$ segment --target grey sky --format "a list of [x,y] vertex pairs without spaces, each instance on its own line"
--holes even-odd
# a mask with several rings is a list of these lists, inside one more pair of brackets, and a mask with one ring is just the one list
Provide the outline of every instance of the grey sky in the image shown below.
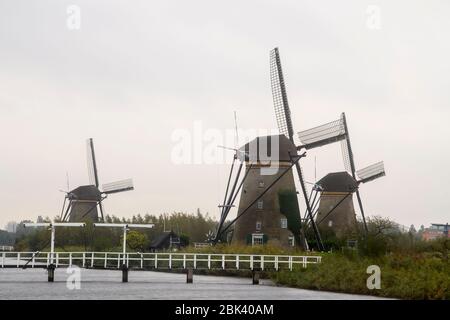
[[[10,220],[58,215],[64,198],[59,189],[66,189],[66,171],[70,172],[70,187],[88,183],[84,140],[93,136],[96,146],[100,178],[103,183],[130,177],[135,181],[135,191],[111,196],[105,204],[107,213],[126,216],[137,214],[202,210],[217,215],[217,205],[223,195],[228,165],[175,165],[171,162],[172,134],[177,129],[192,129],[195,121],[201,121],[204,128],[227,130],[233,129],[233,110],[237,110],[240,129],[272,129],[276,127],[269,82],[269,49],[279,46],[295,128],[299,131],[338,118],[341,111],[346,113],[358,168],[384,159],[387,176],[360,188],[368,214],[388,216],[403,224],[427,225],[432,222],[448,222],[450,202],[449,182],[450,144],[450,43],[448,39],[450,4],[446,1],[160,1],[38,1],[0,0],[0,178],[0,227]],[[329,172],[343,169],[339,144],[325,150],[311,151],[303,162],[307,181],[314,181],[314,157],[317,157],[317,179]],[[81,7],[81,30],[68,30],[66,8],[72,3]],[[381,10],[381,30],[373,30],[366,27],[368,5],[377,5]]]

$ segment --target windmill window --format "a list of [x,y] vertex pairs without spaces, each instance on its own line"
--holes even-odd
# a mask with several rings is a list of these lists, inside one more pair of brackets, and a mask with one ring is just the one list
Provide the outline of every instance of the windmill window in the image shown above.
[[288,223],[287,224],[287,219],[285,218],[281,218],[280,223],[281,221],[281,228],[286,229],[287,229]]
[[258,183],[258,187],[260,188],[264,188],[264,184],[265,186],[264,181],[260,180]]
[[256,224],[256,231],[261,231],[262,226],[262,222],[261,221],[257,221]]
[[294,247],[295,245],[295,237],[293,236],[289,236],[288,240],[289,246],[290,246]]
[[328,225],[328,227],[332,227],[333,225],[333,221],[331,220],[329,220]]
[[257,209],[262,210],[263,208],[263,200],[259,200],[257,203]]
[[252,234],[252,245],[262,245],[264,242],[264,238],[263,234]]

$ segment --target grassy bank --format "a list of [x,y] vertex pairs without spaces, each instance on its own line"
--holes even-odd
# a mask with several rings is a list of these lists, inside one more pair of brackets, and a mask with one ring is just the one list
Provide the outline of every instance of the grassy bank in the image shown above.
[[[283,271],[272,274],[272,279],[278,284],[306,289],[321,290],[359,294],[364,294],[405,299],[450,299],[449,289],[450,285],[450,264],[442,256],[430,254],[405,255],[393,254],[377,258],[367,258],[356,255],[332,254],[323,255],[322,264],[309,266],[305,269],[299,269],[292,272]],[[366,283],[369,274],[365,272],[369,265],[378,265],[381,270],[381,289],[368,290]]]
[[[318,265],[309,265],[306,269],[298,267],[293,271],[283,271],[266,273],[276,284],[306,289],[330,291],[357,294],[373,295],[385,297],[405,299],[450,299],[450,265],[447,255],[439,251],[391,253],[374,257],[370,257],[359,254],[355,251],[350,251],[345,253],[332,253],[322,254],[322,263]],[[208,253],[238,253],[271,254],[306,255],[297,249],[262,246],[257,247],[245,246],[236,246],[218,245],[218,246],[196,250],[192,248],[187,251],[192,251]],[[371,290],[367,288],[367,278],[371,275],[366,272],[367,266],[378,265],[381,271],[381,289],[375,289]],[[307,253],[314,255],[318,253]]]

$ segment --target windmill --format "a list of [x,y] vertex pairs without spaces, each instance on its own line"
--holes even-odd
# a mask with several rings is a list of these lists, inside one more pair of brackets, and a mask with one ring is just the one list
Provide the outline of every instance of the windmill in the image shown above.
[[[326,194],[321,186],[316,183],[308,196],[304,178],[299,161],[301,157],[305,156],[305,152],[298,154],[302,150],[308,150],[341,141],[344,163],[349,174],[340,174],[341,184],[345,185],[345,179],[350,177],[352,188],[345,193],[356,193],[365,229],[367,231],[363,207],[359,191],[359,185],[373,180],[385,175],[383,162],[372,165],[357,172],[355,166],[345,114],[339,119],[311,129],[302,131],[298,133],[302,145],[296,146],[294,140],[294,132],[278,48],[274,48],[270,53],[270,71],[271,85],[276,118],[280,136],[273,136],[259,137],[238,149],[232,149],[236,151],[229,176],[223,204],[219,205],[221,209],[221,215],[214,242],[217,242],[221,235],[234,226],[233,236],[243,241],[243,235],[251,236],[263,234],[261,217],[270,217],[270,221],[277,221],[279,213],[286,214],[280,205],[280,191],[284,190],[291,193],[295,190],[295,184],[291,168],[295,166],[299,182],[306,207],[304,221],[304,225],[299,217],[295,217],[293,234],[299,236],[304,248],[308,247],[304,233],[308,224],[312,227],[319,251],[324,249],[319,230],[315,221],[315,216],[318,212],[317,207]],[[282,169],[270,180],[260,174],[255,174],[252,169],[261,169],[261,160],[259,149],[262,140],[266,146],[274,143],[278,145],[278,164]],[[224,228],[224,223],[230,211],[239,192],[241,196],[237,217]],[[288,211],[297,215],[298,207],[297,197],[290,198],[291,205]],[[342,203],[341,199],[337,199],[331,209],[332,212]],[[267,209],[260,209],[259,215],[255,212],[268,200],[269,205]],[[238,184],[244,163],[246,168],[244,178]],[[241,161],[235,175],[233,170],[236,159]],[[257,190],[256,183],[268,187]],[[273,224],[268,229],[277,230]],[[231,182],[234,173],[234,182]],[[322,196],[317,198],[318,193]]]
[[[331,214],[330,209],[334,216],[339,216],[348,222],[349,227],[350,218],[344,219],[344,215],[348,217],[354,213],[352,198],[351,194],[356,193],[357,199],[361,214],[365,231],[367,232],[367,227],[365,215],[359,190],[359,185],[376,179],[385,175],[384,165],[383,162],[379,162],[358,171],[356,171],[353,153],[345,113],[342,113],[339,119],[298,133],[300,140],[303,144],[301,147],[307,150],[323,146],[340,141],[345,169],[350,175],[344,172],[332,173],[320,180],[316,185],[326,185],[327,190],[318,189],[313,190],[321,193],[319,210],[320,214],[318,217],[323,221],[323,217]],[[313,208],[316,204],[316,194],[313,201]],[[338,214],[345,211],[347,214]],[[343,209],[346,206],[347,210]],[[338,194],[343,192],[345,194]],[[328,210],[323,208],[329,208]]]
[[[280,135],[259,137],[241,147],[237,153],[240,163],[229,193],[230,184],[235,160],[231,168],[224,200],[219,225],[216,232],[215,240],[234,224],[233,242],[245,242],[253,244],[266,243],[275,239],[274,243],[293,245],[294,238],[301,242],[305,249],[307,246],[302,229],[294,176],[292,168],[295,166],[305,202],[310,223],[313,228],[318,248],[320,251],[324,250],[319,231],[315,223],[299,161],[305,154],[298,154],[294,139],[294,132],[278,48],[274,48],[270,53],[270,77],[275,113]],[[223,224],[238,194],[242,190],[237,216],[227,227],[223,228]],[[265,174],[268,160],[271,164],[276,163],[278,170],[273,174]],[[242,181],[238,184],[244,162],[246,167],[245,174]]]
[[205,234],[206,240],[207,244],[208,243],[213,241],[214,239],[215,234],[214,233],[212,230],[210,230]]
[[95,222],[99,221],[98,207],[100,211],[100,220],[104,221],[104,210],[102,202],[111,194],[134,190],[133,182],[132,179],[128,179],[105,184],[102,185],[102,190],[99,189],[100,184],[99,182],[98,171],[95,154],[93,139],[91,138],[87,140],[87,154],[88,162],[89,185],[80,186],[66,193],[61,214],[61,220],[63,221],[78,222],[86,220],[90,220]]

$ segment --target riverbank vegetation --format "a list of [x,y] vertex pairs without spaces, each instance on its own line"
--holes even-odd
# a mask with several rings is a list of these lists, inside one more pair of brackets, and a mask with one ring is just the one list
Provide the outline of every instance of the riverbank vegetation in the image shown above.
[[[286,254],[291,255],[318,254],[322,256],[322,263],[316,265],[312,264],[305,268],[298,267],[293,271],[284,271],[265,273],[265,277],[270,277],[276,284],[281,285],[307,289],[320,290],[358,294],[374,295],[384,297],[406,299],[450,299],[450,263],[448,257],[450,246],[450,239],[442,237],[431,241],[424,241],[420,232],[411,227],[409,231],[400,230],[399,226],[388,219],[380,217],[373,217],[368,220],[368,232],[345,234],[338,237],[331,232],[322,232],[323,240],[328,250],[327,253],[310,252],[306,253],[294,248],[282,248],[270,246],[241,246],[219,245],[201,250],[201,252],[218,253],[231,253],[235,252],[259,254]],[[368,289],[367,280],[372,273],[368,268],[370,266],[379,266],[381,285],[379,289]]]
[[[299,254],[322,255],[322,264],[311,264],[306,268],[297,267],[294,271],[265,272],[264,276],[271,279],[278,285],[307,289],[380,296],[384,297],[406,299],[450,299],[450,264],[448,258],[448,252],[450,243],[448,239],[442,238],[427,242],[418,242],[416,246],[407,248],[395,246],[395,250],[380,252],[380,245],[376,243],[376,249],[367,247],[363,250],[343,248],[330,253],[306,253],[298,250],[267,246],[252,247],[248,246],[233,246],[219,245],[215,247],[205,248],[196,251],[207,253],[235,253],[233,252],[260,254],[283,254],[292,255]],[[372,274],[367,272],[367,268],[374,265],[380,267],[381,289],[369,289],[367,285],[367,279]]]
[[[271,277],[277,284],[307,289],[373,295],[385,297],[407,299],[450,299],[449,289],[450,285],[450,263],[438,252],[406,254],[393,253],[377,257],[370,257],[362,256],[357,253],[349,254],[336,253],[323,255],[321,265],[311,265],[304,269],[299,269],[294,272],[281,271],[277,273],[272,273]],[[368,277],[367,268],[373,265],[380,267],[380,289],[369,289],[366,282]]]

